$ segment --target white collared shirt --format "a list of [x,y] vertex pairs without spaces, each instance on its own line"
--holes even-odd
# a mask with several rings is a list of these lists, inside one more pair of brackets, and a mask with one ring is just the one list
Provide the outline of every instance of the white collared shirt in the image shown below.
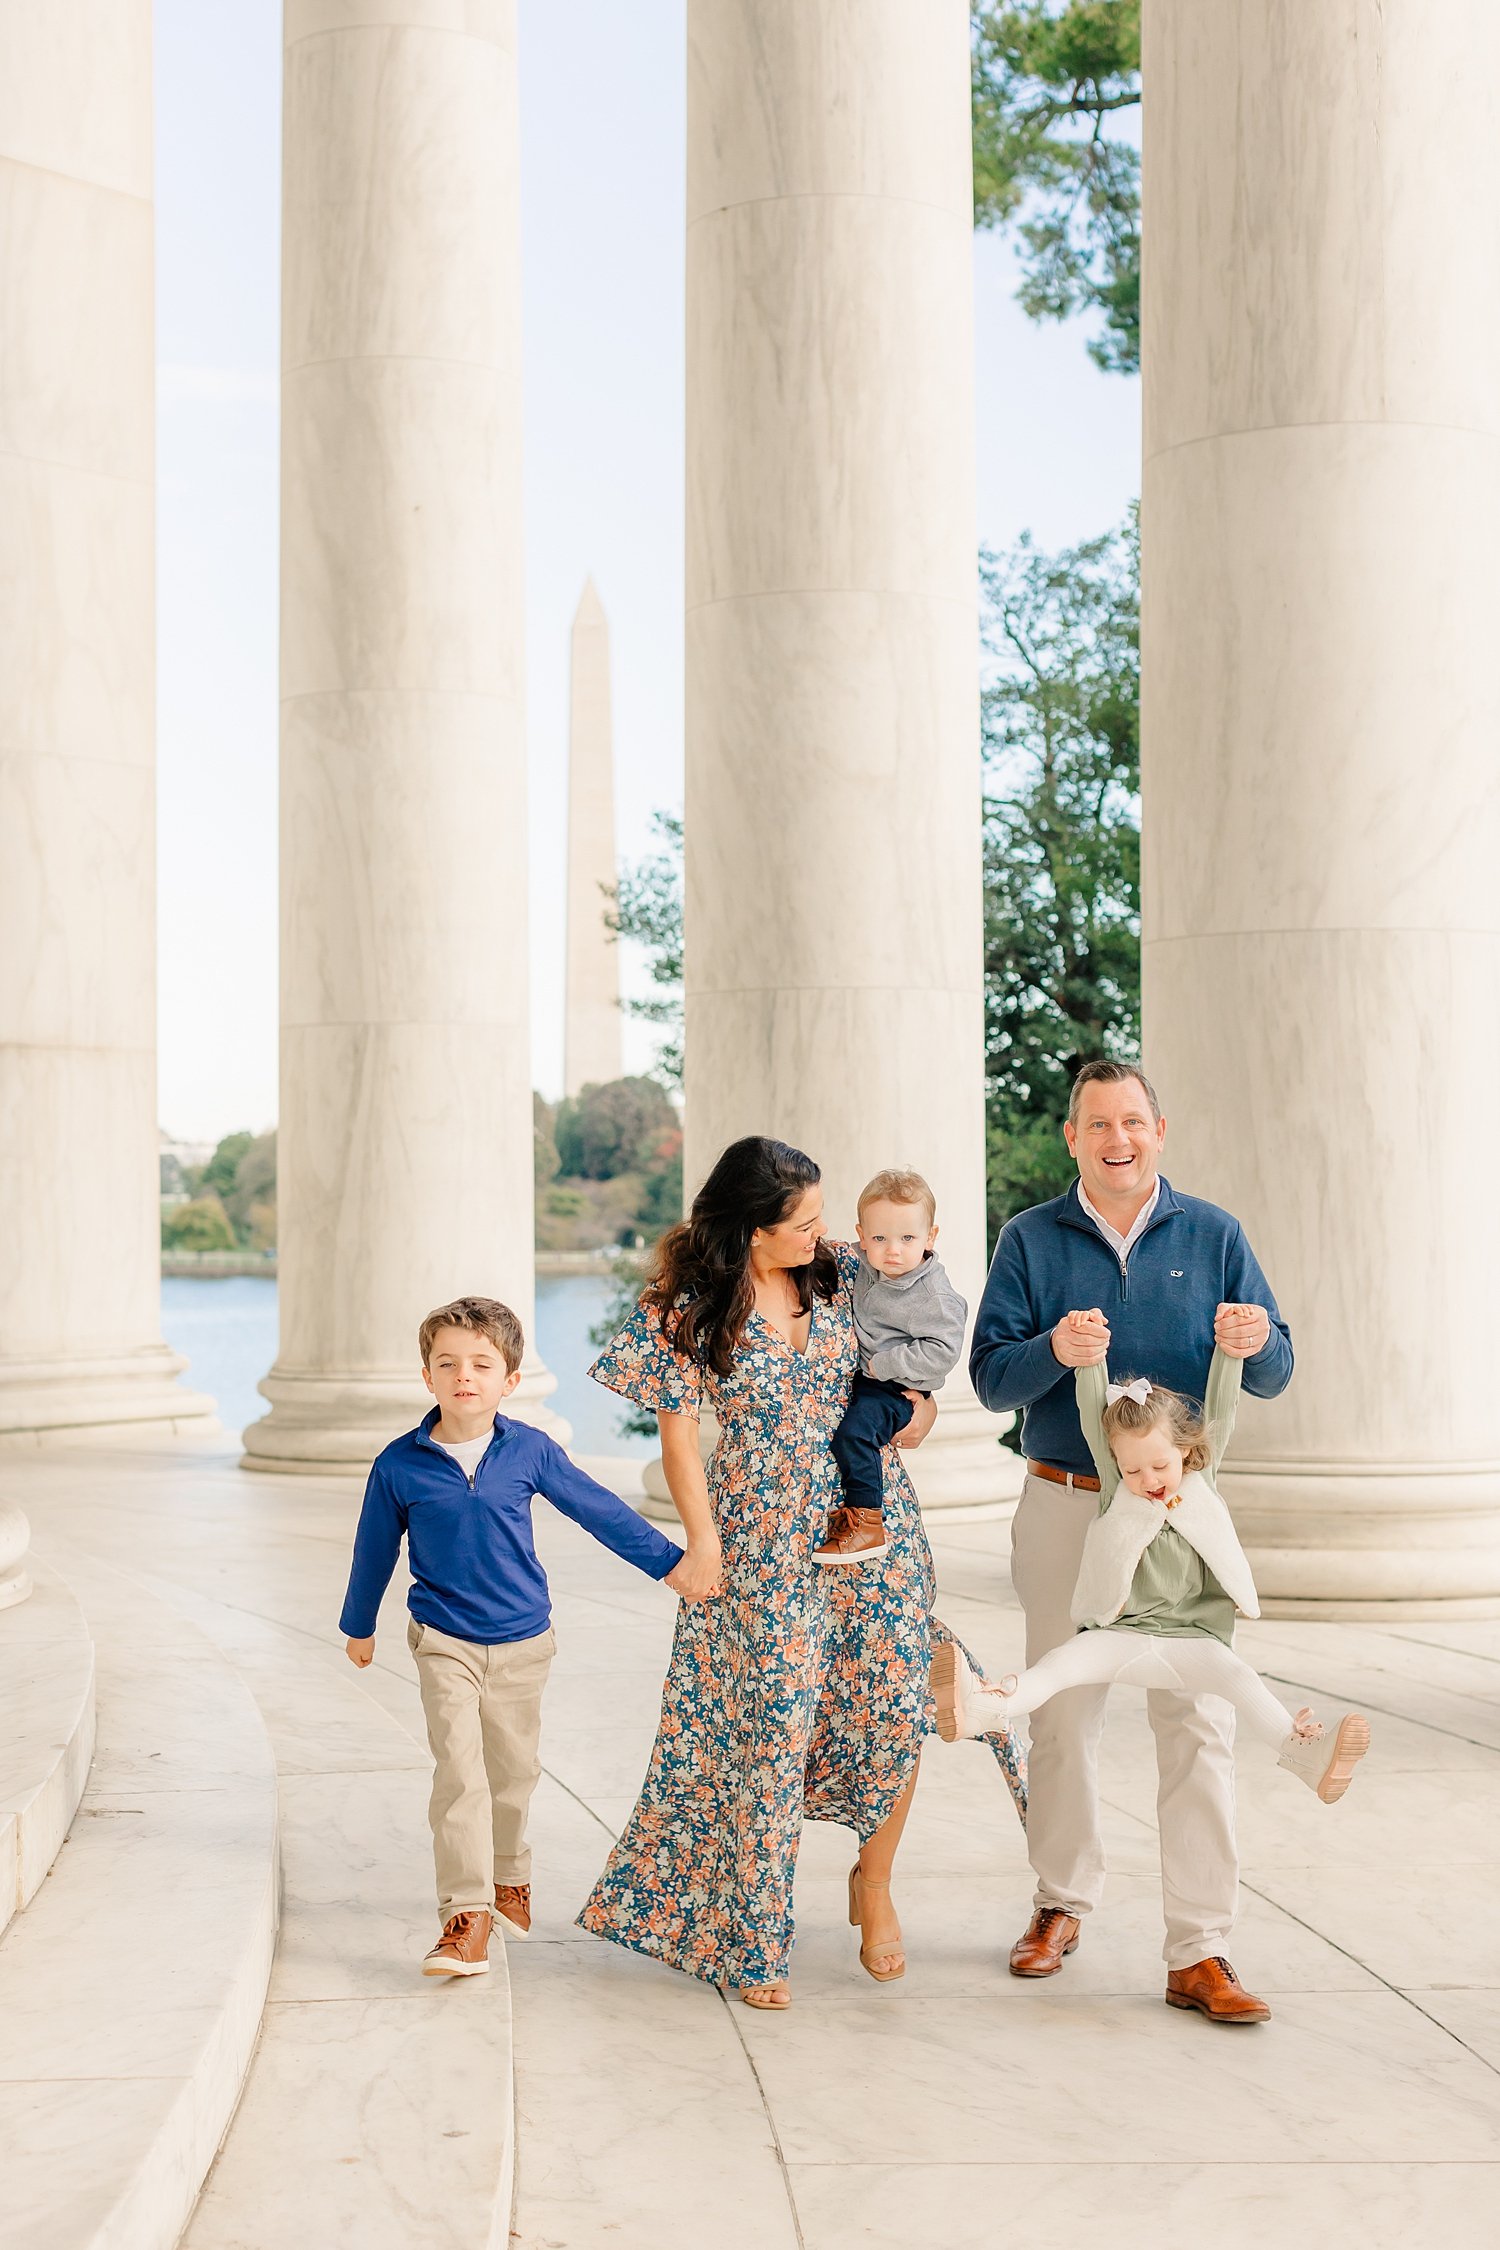
[[1078,1195],[1081,1208],[1098,1229],[1122,1265],[1127,1261],[1129,1253],[1148,1225],[1157,1207],[1161,1189],[1161,1182],[1158,1176],[1150,1195],[1137,1214],[1128,1233],[1123,1236],[1105,1219],[1089,1198],[1080,1179],[1078,1183]]

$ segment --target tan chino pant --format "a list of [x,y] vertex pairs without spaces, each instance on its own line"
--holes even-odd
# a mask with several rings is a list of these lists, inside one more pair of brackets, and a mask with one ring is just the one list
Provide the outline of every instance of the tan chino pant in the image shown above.
[[[1163,1955],[1169,1969],[1181,1969],[1226,1950],[1238,1903],[1232,1708],[1219,1697],[1152,1690],[1145,1699],[1157,1751],[1159,1837],[1166,1932]],[[1034,1903],[1085,1916],[1102,1898],[1106,1865],[1099,1830],[1097,1764],[1108,1686],[1083,1686],[1058,1694],[1031,1715],[1027,1849],[1037,1881]],[[1012,1579],[1026,1617],[1026,1661],[1029,1667],[1075,1635],[1070,1611],[1087,1529],[1098,1512],[1099,1496],[1027,1476],[1012,1524]]]
[[553,1630],[517,1643],[472,1644],[410,1619],[407,1640],[415,1658],[428,1737],[436,1767],[428,1815],[433,1835],[439,1911],[444,1922],[455,1913],[493,1908],[493,1886],[530,1882],[530,1854],[526,1839],[527,1812],[539,1773],[540,1702],[556,1645]]

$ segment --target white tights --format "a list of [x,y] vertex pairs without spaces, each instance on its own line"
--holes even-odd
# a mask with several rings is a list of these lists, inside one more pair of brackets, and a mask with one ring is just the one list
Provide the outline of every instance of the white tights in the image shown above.
[[1278,1750],[1295,1727],[1293,1717],[1253,1669],[1224,1644],[1208,1636],[1165,1636],[1118,1628],[1085,1629],[1020,1673],[1014,1693],[996,1700],[1008,1723],[1028,1714],[1057,1693],[1081,1686],[1120,1682],[1148,1689],[1166,1689],[1191,1695],[1210,1694],[1229,1700],[1260,1740]]

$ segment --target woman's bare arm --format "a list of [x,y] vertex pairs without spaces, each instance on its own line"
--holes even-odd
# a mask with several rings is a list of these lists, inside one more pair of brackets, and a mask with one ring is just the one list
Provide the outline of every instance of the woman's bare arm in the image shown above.
[[699,1445],[699,1424],[695,1416],[663,1411],[658,1414],[663,1469],[668,1488],[682,1524],[686,1549],[684,1560],[670,1575],[673,1588],[689,1601],[700,1600],[721,1590],[722,1550],[709,1496]]

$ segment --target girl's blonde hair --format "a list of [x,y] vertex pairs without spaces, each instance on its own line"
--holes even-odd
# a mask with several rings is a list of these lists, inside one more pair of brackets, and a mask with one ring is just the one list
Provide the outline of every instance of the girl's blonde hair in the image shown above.
[[1102,1426],[1113,1451],[1115,1438],[1123,1434],[1143,1434],[1160,1426],[1166,1429],[1174,1446],[1182,1453],[1184,1471],[1201,1471],[1210,1466],[1212,1458],[1208,1426],[1201,1410],[1191,1400],[1170,1389],[1153,1385],[1144,1401],[1122,1394],[1105,1407]]

